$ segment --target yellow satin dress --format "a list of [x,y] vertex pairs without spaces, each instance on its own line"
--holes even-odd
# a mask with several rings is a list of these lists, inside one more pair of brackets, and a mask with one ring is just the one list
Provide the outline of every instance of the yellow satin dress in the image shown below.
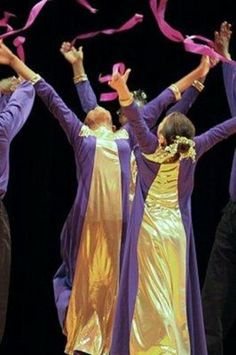
[[[178,200],[178,180],[180,161],[172,163],[165,163],[161,164],[157,175],[152,185],[149,190],[145,203],[144,215],[139,235],[138,244],[138,266],[139,277],[138,288],[131,331],[130,344],[130,355],[190,355],[190,344],[187,320],[186,301],[186,236],[180,211]],[[155,160],[150,156],[150,160]]]
[[113,322],[118,288],[120,265],[120,249],[122,230],[122,200],[121,169],[116,139],[128,139],[128,134],[126,130],[121,130],[115,133],[111,132],[104,127],[102,127],[95,131],[91,131],[88,127],[84,126],[80,134],[86,137],[93,135],[96,139],[96,147],[90,191],[85,221],[83,227],[70,300],[64,330],[67,336],[66,353],[72,355],[75,350],[95,355],[109,355]]

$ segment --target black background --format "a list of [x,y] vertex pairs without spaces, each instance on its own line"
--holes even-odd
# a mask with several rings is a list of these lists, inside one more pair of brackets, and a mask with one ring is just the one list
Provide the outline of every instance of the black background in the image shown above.
[[[0,355],[10,355],[18,353],[30,355],[63,355],[65,339],[59,326],[53,297],[52,278],[60,263],[60,232],[75,195],[76,185],[73,153],[62,130],[37,97],[29,119],[22,130],[13,141],[11,148],[11,168],[9,186],[5,201],[9,213],[12,237],[12,260],[11,281],[8,314],[5,336],[0,348]],[[184,52],[182,44],[171,42],[161,34],[151,13],[148,0],[93,0],[92,4],[101,10],[94,15],[77,4],[75,0],[53,0],[47,4],[31,28],[25,31],[26,41],[25,47],[27,64],[53,85],[68,105],[82,118],[84,117],[73,85],[71,68],[58,51],[62,41],[71,40],[79,33],[108,28],[117,28],[135,13],[143,13],[144,21],[132,30],[111,36],[101,35],[75,44],[84,46],[84,64],[97,95],[109,89],[97,81],[99,73],[107,74],[111,72],[112,64],[123,60],[127,66],[133,69],[128,83],[131,89],[143,88],[150,99],[156,96],[160,91],[192,69],[198,64],[200,56]],[[203,281],[216,227],[222,210],[228,199],[228,186],[235,136],[215,147],[203,158],[197,169],[193,199],[193,219],[201,285]],[[236,13],[233,0],[216,1],[212,0],[169,0],[167,20],[176,28],[188,35],[199,34],[212,38],[214,30],[219,28],[220,23],[224,20],[231,22],[234,30],[236,25]],[[206,83],[206,87],[189,113],[199,133],[230,117],[223,84],[221,64],[209,73]],[[4,10],[15,13],[17,17],[10,22],[16,28],[22,27],[32,6],[37,1],[9,0],[0,0],[0,18]],[[233,347],[236,330],[233,328],[226,343],[227,354],[234,354]],[[236,59],[236,38],[233,33],[230,50],[232,55]],[[116,120],[117,103],[113,102],[103,105],[113,111]],[[0,71],[1,78],[12,73],[10,69],[3,67]],[[11,46],[11,38],[5,42]]]

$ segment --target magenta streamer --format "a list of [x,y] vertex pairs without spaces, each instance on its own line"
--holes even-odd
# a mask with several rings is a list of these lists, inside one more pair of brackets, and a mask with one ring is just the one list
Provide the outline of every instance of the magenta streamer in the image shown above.
[[[169,0],[149,0],[150,6],[154,16],[162,33],[169,39],[176,42],[182,42],[186,51],[193,53],[202,55],[206,55],[214,59],[223,61],[224,62],[228,62],[236,64],[236,62],[232,60],[226,58],[214,50],[214,42],[205,37],[198,35],[187,36],[185,37],[178,31],[172,28],[165,20],[165,13],[168,1]],[[196,43],[196,40],[203,42],[201,43]]]
[[87,0],[76,0],[77,2],[78,3],[82,6],[86,8],[92,13],[96,13],[98,11],[97,9],[92,7]]
[[[125,64],[121,62],[113,65],[112,70],[112,74],[110,74],[103,76],[100,75],[99,78],[99,82],[102,83],[106,83],[110,80],[111,80],[112,75],[118,72],[120,72],[120,74],[124,74],[125,72]],[[105,93],[102,93],[100,96],[100,101],[106,102],[104,101],[110,101],[115,100],[118,96],[119,95],[115,92],[109,92]]]
[[25,62],[25,53],[23,45],[25,41],[25,37],[21,36],[19,36],[14,39],[13,44],[16,48],[17,54],[20,59],[24,62]]
[[31,9],[28,19],[24,27],[20,29],[7,31],[7,32],[1,35],[0,34],[0,39],[3,39],[9,36],[14,35],[19,32],[27,29],[31,26],[38,15],[44,6],[48,1],[49,0],[43,0],[39,2]]
[[139,23],[143,21],[143,15],[139,14],[135,14],[134,16],[117,29],[109,29],[91,32],[79,35],[74,38],[72,42],[72,45],[74,45],[75,41],[78,39],[85,39],[94,37],[100,34],[113,35],[111,34],[117,33],[128,30],[132,28]]
[[7,12],[4,12],[4,16],[1,20],[0,18],[0,27],[5,27],[7,30],[7,32],[11,31],[12,30],[14,29],[8,24],[10,23],[8,23],[10,18],[13,17],[15,17],[15,15],[11,13]]

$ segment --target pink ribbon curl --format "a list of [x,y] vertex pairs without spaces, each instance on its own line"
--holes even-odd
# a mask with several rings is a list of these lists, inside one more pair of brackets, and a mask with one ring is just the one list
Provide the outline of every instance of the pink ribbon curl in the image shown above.
[[11,13],[5,11],[4,14],[3,18],[1,19],[0,20],[0,27],[5,27],[7,30],[7,32],[11,31],[13,29],[9,24],[9,22],[8,24],[10,18],[13,17],[15,17],[15,15]]
[[29,16],[26,22],[25,26],[20,29],[15,30],[11,29],[11,30],[6,32],[6,33],[0,35],[0,39],[3,39],[10,36],[20,32],[21,31],[25,30],[31,26],[38,15],[44,6],[48,1],[49,0],[40,0],[31,10]]
[[96,13],[98,10],[90,5],[88,1],[86,0],[76,0],[77,3],[86,8],[92,13]]
[[[165,20],[165,13],[168,1],[169,0],[149,0],[149,3],[154,16],[161,31],[167,38],[173,41],[178,42],[183,42],[185,50],[192,53],[208,56],[216,60],[220,60],[224,62],[228,62],[236,64],[236,62],[232,60],[226,58],[214,50],[214,42],[205,37],[198,35],[187,36],[185,37],[178,31],[171,27]],[[195,40],[201,41],[203,43],[196,43]]]
[[[28,18],[24,27],[20,29],[15,30],[8,24],[9,18],[14,16],[16,16],[8,12],[4,12],[4,16],[0,21],[0,27],[5,27],[8,29],[7,30],[4,34],[0,34],[0,39],[3,39],[12,35],[14,35],[22,31],[27,29],[31,26],[42,9],[47,2],[49,0],[43,0],[39,2],[34,6],[33,6],[31,10]],[[18,37],[17,36],[13,42],[13,43],[17,50],[17,54],[22,61],[25,61],[25,54],[24,50],[23,45],[25,41],[25,37],[19,36]]]
[[[110,74],[103,76],[100,75],[99,78],[99,82],[102,83],[106,83],[110,80],[111,80],[112,75],[118,72],[123,75],[125,72],[125,64],[121,62],[117,63],[115,63],[112,68],[112,74]],[[100,101],[104,101],[103,102],[115,100],[118,96],[119,95],[115,92],[108,92],[106,93],[102,93],[100,96]]]
[[131,29],[139,23],[143,21],[143,15],[141,14],[135,14],[134,16],[117,29],[108,29],[91,32],[87,33],[81,34],[75,37],[72,41],[72,44],[73,46],[77,39],[85,39],[94,37],[100,34],[113,35],[111,34],[117,33]]

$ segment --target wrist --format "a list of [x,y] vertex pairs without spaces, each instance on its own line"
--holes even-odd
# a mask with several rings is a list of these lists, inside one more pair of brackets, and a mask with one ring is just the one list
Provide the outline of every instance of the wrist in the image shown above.
[[176,101],[179,101],[181,98],[181,93],[177,85],[175,84],[171,84],[169,87],[170,91],[171,90],[175,97]]
[[9,58],[9,66],[13,68],[14,70],[15,68],[18,64],[20,60],[16,55],[12,54]]
[[79,67],[83,66],[83,60],[80,58],[75,58],[71,63],[73,67]]
[[124,107],[128,106],[133,103],[134,100],[133,95],[134,94],[130,93],[126,95],[124,96],[125,95],[120,96],[119,94],[119,100],[120,106]]
[[83,72],[81,73],[75,74],[73,78],[74,85],[75,84],[77,84],[81,82],[89,80],[88,79],[87,74]]
[[205,86],[203,84],[200,80],[194,80],[192,84],[192,86],[198,90],[200,92],[203,90]]

